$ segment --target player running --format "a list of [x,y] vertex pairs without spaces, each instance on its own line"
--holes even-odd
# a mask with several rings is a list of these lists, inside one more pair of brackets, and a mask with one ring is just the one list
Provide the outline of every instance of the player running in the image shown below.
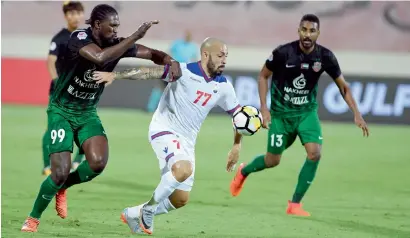
[[[292,200],[288,202],[287,214],[302,216],[311,216],[308,212],[302,209],[300,202],[314,179],[321,155],[322,135],[320,123],[317,113],[317,103],[316,99],[318,82],[320,76],[324,71],[332,78],[337,85],[343,98],[353,112],[356,125],[362,129],[364,137],[369,135],[368,128],[357,107],[348,85],[344,79],[335,56],[330,50],[315,43],[320,33],[320,24],[317,16],[309,14],[302,17],[299,27],[299,40],[277,47],[266,61],[259,75],[259,93],[261,105],[261,111],[263,118],[263,127],[269,129],[266,155],[258,155],[251,163],[247,164],[242,163],[238,168],[236,175],[230,185],[231,194],[235,197],[239,195],[246,179],[251,173],[274,167],[279,164],[283,151],[292,145],[298,135],[307,152],[307,157],[298,177],[298,182]],[[267,109],[266,97],[268,90],[268,80],[272,75],[271,92],[271,110]]]
[[[133,233],[143,233],[152,234],[155,215],[163,214],[182,207],[186,205],[194,182],[195,166],[195,142],[201,126],[207,115],[214,106],[218,105],[226,111],[231,114],[240,108],[232,84],[222,75],[228,54],[227,46],[220,40],[213,38],[208,38],[201,44],[201,61],[190,63],[180,63],[182,77],[175,82],[167,73],[167,69],[162,67],[131,69],[124,72],[109,73],[101,72],[95,72],[95,81],[111,83],[115,79],[132,79],[136,80],[161,78],[166,81],[170,81],[163,94],[158,107],[153,116],[149,129],[149,141],[159,161],[159,166],[161,173],[161,179],[150,200],[146,203],[133,207],[125,208],[121,216],[122,220],[127,223]],[[234,137],[234,143],[229,155],[226,169],[231,172],[239,157],[241,135],[236,133]]]
[[[47,61],[47,67],[50,75],[52,79],[49,90],[49,95],[50,99],[54,89],[55,83],[62,71],[64,51],[67,45],[69,39],[72,32],[78,28],[84,17],[84,9],[82,3],[75,1],[64,3],[63,8],[64,15],[67,23],[67,28],[62,29],[52,38],[49,50]],[[42,173],[47,176],[51,174],[49,153],[48,152],[48,135],[47,130],[43,136],[42,142],[43,162],[44,165]],[[79,149],[76,154],[75,158],[72,164],[72,170],[76,169],[83,159],[84,155],[79,153]]]
[[[92,77],[94,70],[112,71],[122,57],[134,57],[152,60],[156,64],[170,64],[170,70],[173,77],[179,78],[179,64],[171,62],[171,57],[163,52],[151,49],[141,45],[134,44],[137,40],[141,39],[152,25],[159,23],[156,21],[143,23],[136,32],[126,38],[117,39],[117,30],[120,24],[117,11],[109,5],[103,4],[96,6],[93,10],[90,18],[86,23],[92,25],[88,29],[78,30],[72,33],[67,45],[62,71],[57,82],[47,110],[48,116],[48,142],[52,173],[45,180],[42,184],[32,210],[21,229],[24,232],[37,232],[40,217],[55,195],[57,215],[63,218],[67,217],[67,206],[66,189],[74,185],[90,181],[102,173],[108,161],[108,145],[107,136],[95,108],[104,90],[104,85],[95,83]],[[80,148],[80,153],[85,153],[86,160],[81,163],[76,170],[70,173],[71,155],[73,148],[73,140]]]

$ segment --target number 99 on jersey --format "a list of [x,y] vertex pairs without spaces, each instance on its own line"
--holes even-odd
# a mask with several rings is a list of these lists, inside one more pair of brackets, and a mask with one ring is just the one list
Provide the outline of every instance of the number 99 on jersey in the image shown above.
[[232,119],[234,129],[240,134],[245,136],[249,136],[253,135],[261,128],[262,124],[262,116],[259,110],[256,108],[252,106],[243,106],[234,112]]

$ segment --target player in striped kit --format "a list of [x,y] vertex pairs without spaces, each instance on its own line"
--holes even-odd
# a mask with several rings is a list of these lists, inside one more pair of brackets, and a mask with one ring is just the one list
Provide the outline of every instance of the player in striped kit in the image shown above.
[[[133,79],[137,80],[161,78],[169,83],[165,90],[149,127],[149,140],[157,156],[162,177],[160,182],[149,201],[138,206],[125,208],[121,216],[123,221],[128,224],[132,232],[152,234],[155,215],[163,214],[182,207],[187,203],[194,181],[195,167],[195,144],[197,135],[204,120],[213,107],[218,105],[230,114],[240,108],[232,84],[222,75],[228,54],[227,46],[220,40],[213,38],[208,38],[201,44],[201,61],[186,64],[180,63],[182,75],[178,80],[168,77],[167,66],[163,67],[131,69],[126,71],[109,73],[103,72],[95,72],[94,77],[99,83],[110,83],[116,79]],[[227,170],[232,171],[234,166],[238,161],[241,144],[241,135],[235,133],[233,146],[228,156]]]

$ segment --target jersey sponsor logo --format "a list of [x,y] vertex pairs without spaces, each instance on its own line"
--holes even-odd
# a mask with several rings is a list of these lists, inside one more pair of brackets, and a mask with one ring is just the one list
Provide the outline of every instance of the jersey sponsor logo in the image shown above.
[[74,78],[74,82],[75,84],[69,86],[67,90],[67,92],[77,98],[83,99],[86,100],[92,100],[96,98],[97,94],[97,92],[86,92],[82,91],[83,88],[92,89],[97,89],[101,87],[101,85],[96,83],[94,83],[93,77],[93,73],[96,68],[94,64],[93,69],[89,69],[84,73],[83,78],[83,80],[76,76]]
[[297,89],[303,89],[306,85],[306,79],[304,77],[303,72],[300,76],[296,77],[293,81],[293,86]]
[[74,78],[74,82],[79,86],[83,88],[97,89],[100,88],[101,85],[96,83],[88,83],[81,81],[77,76]]
[[293,97],[291,100],[292,103],[297,105],[301,105],[309,103],[308,98],[307,100],[307,96],[304,96],[300,97]]
[[50,49],[52,51],[56,50],[57,46],[58,45],[54,42],[51,42],[49,50]]
[[297,97],[291,97],[287,94],[284,95],[284,100],[287,101],[291,102],[293,104],[297,105],[301,105],[309,103],[308,98],[307,100],[307,96]]
[[97,92],[91,92],[93,93],[87,92],[81,92],[76,89],[76,88],[71,85],[70,84],[67,90],[68,93],[77,98],[88,100],[92,100],[96,98]]
[[313,67],[312,65],[312,69],[316,72],[319,72],[321,69],[321,62],[314,62]]
[[286,68],[292,68],[296,66],[297,65],[290,65],[286,64]]
[[88,70],[84,73],[84,81],[88,82],[92,82],[93,80],[93,72],[94,72],[96,68],[94,65],[93,68]]
[[289,87],[284,87],[284,91],[287,93],[300,94],[307,94],[311,91],[309,90],[302,90],[296,89]]
[[[350,86],[353,96],[357,101],[358,107],[362,115],[369,115],[381,117],[402,117],[405,111],[410,109],[410,84],[398,84],[395,89],[389,88],[389,84],[371,82],[367,83],[357,82],[352,82]],[[349,108],[340,94],[338,87],[333,82],[325,88],[323,95],[323,102],[324,106],[330,113],[337,114],[349,113]]]
[[79,32],[77,35],[77,37],[78,39],[83,40],[87,38],[87,36],[86,32]]

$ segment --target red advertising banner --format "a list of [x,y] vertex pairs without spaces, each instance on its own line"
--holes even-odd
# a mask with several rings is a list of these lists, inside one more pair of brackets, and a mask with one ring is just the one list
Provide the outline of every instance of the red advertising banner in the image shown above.
[[48,102],[48,91],[50,83],[50,77],[46,67],[46,60],[40,60],[18,59],[8,58],[1,58],[1,78],[2,94],[1,99],[2,103],[24,104],[39,105],[46,105]]

